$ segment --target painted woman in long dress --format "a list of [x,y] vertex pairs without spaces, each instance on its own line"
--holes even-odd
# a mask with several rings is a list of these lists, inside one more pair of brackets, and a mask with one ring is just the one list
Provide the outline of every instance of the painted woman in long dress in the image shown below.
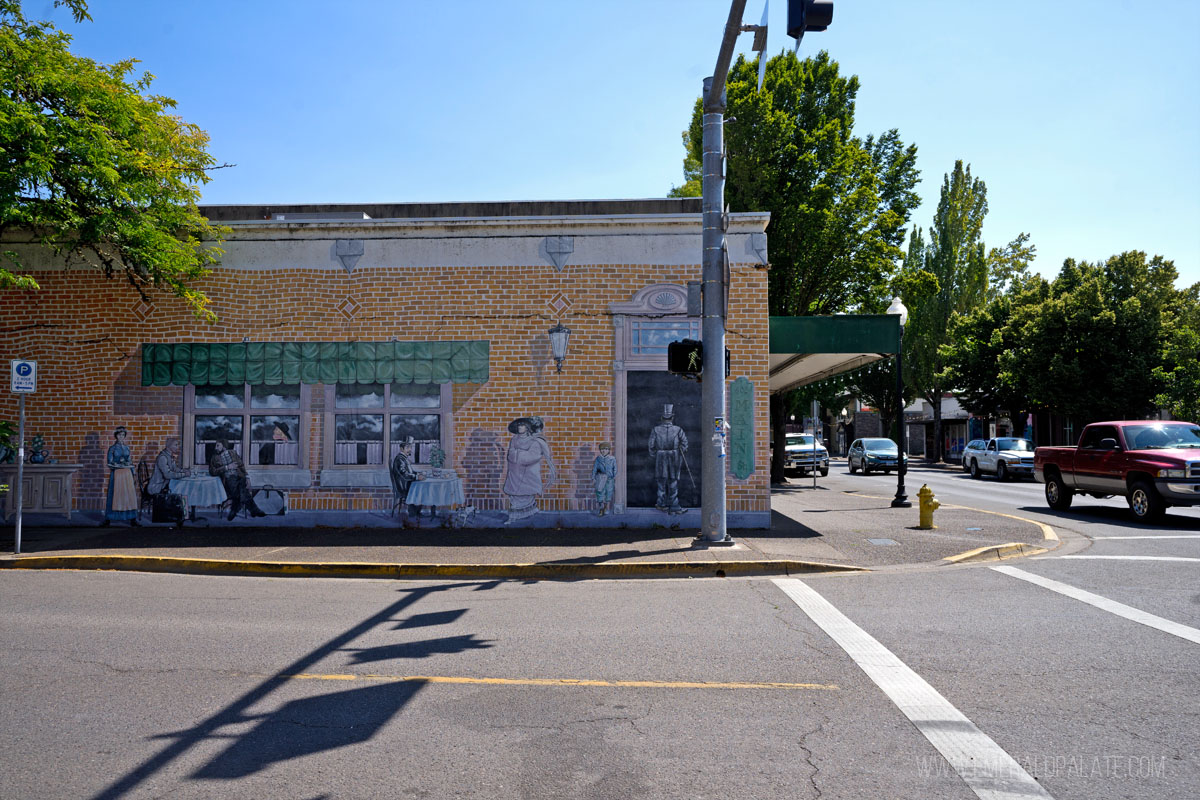
[[[510,509],[507,523],[528,517],[538,512],[537,498],[555,478],[555,469],[548,444],[540,433],[544,426],[541,417],[523,417],[513,420],[507,428],[514,434],[510,442],[507,454],[507,473],[503,489],[509,499]],[[543,462],[548,466],[548,479],[543,485],[542,468]]]
[[105,516],[100,525],[105,526],[114,521],[128,520],[133,527],[138,525],[137,517],[140,504],[139,495],[134,477],[130,448],[126,445],[127,431],[125,427],[121,426],[114,430],[114,443],[109,449],[107,455],[107,466],[109,470]]

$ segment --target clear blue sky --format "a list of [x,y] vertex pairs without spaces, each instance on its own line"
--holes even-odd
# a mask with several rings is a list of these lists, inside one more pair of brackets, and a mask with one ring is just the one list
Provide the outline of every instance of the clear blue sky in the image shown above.
[[[285,3],[256,0],[91,0],[92,23],[75,24],[46,0],[25,3],[27,16],[52,19],[75,36],[75,52],[107,63],[132,56],[157,77],[153,89],[177,100],[180,115],[210,132],[212,155],[237,167],[216,171],[203,196],[206,203],[373,202],[630,198],[661,196],[682,179],[682,135],[704,76],[713,70],[729,0],[508,0],[291,0]],[[1196,0],[1058,0],[1024,3],[971,0],[836,0],[834,26],[804,39],[801,55],[826,48],[846,72],[860,76],[856,133],[862,136],[896,127],[905,142],[918,145],[923,204],[912,221],[927,229],[944,175],[961,158],[987,183],[990,211],[983,233],[989,246],[1001,245],[1026,230],[1039,250],[1035,268],[1052,277],[1066,257],[1095,261],[1132,248],[1174,259],[1184,285],[1200,281],[1200,8]],[[794,44],[785,34],[786,1],[773,0],[770,15],[772,55]],[[762,0],[748,0],[745,22],[758,23]],[[748,51],[753,37],[743,33],[738,50]]]

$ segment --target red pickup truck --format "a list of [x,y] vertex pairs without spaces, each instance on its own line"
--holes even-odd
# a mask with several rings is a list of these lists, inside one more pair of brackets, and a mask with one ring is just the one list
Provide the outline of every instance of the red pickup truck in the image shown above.
[[1034,472],[1037,480],[1044,483],[1047,502],[1053,510],[1068,509],[1075,494],[1085,494],[1099,498],[1118,495],[1126,497],[1133,515],[1140,520],[1151,520],[1161,517],[1167,507],[1200,505],[1200,427],[1194,423],[1152,421],[1114,421],[1093,423],[1084,428],[1077,447],[1039,447],[1035,449]]

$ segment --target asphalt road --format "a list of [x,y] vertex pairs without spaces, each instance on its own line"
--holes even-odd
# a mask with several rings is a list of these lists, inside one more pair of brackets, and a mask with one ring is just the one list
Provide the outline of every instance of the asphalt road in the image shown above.
[[[1153,531],[1101,510],[1068,522],[1093,534],[1045,557],[988,565],[897,568],[841,577],[551,582],[403,582],[8,571],[0,573],[1,620],[0,798],[223,797],[288,798],[449,797],[532,798],[1194,798],[1200,795],[1200,579],[1200,543],[1192,516]],[[1033,506],[1040,486],[992,486],[941,472],[928,478],[944,501],[1028,491]],[[854,484],[886,486],[884,478],[854,476]]]

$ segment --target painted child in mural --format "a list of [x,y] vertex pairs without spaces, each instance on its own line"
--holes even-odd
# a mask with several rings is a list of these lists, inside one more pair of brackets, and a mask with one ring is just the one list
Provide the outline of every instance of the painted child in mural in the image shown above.
[[687,467],[684,461],[689,442],[682,428],[674,424],[673,404],[665,404],[659,424],[653,428],[648,443],[649,453],[655,460],[655,476],[657,487],[656,506],[658,510],[670,513],[683,513],[678,498],[678,487],[681,467]]
[[[513,420],[507,428],[513,434],[507,453],[507,473],[503,488],[504,493],[508,495],[510,506],[508,523],[528,517],[538,512],[537,499],[555,480],[555,468],[548,443],[541,434],[544,424],[540,417],[524,417]],[[548,477],[544,485],[542,478],[542,463],[547,465]]]
[[593,483],[598,514],[602,516],[611,508],[614,492],[617,465],[615,456],[610,454],[611,450],[609,443],[603,442],[598,445],[599,454],[594,461],[592,473]]
[[113,521],[128,520],[131,526],[138,526],[137,516],[140,505],[139,494],[134,477],[130,448],[126,445],[127,433],[126,427],[120,426],[115,429],[113,434],[115,442],[109,449],[107,455],[107,465],[110,471],[108,480],[105,516],[100,525],[107,526]]
[[243,462],[234,448],[234,442],[226,443],[219,441],[215,445],[213,457],[209,464],[209,473],[220,478],[231,502],[230,510],[226,518],[232,521],[244,505],[253,517],[267,516],[256,504],[250,491],[248,476]]

